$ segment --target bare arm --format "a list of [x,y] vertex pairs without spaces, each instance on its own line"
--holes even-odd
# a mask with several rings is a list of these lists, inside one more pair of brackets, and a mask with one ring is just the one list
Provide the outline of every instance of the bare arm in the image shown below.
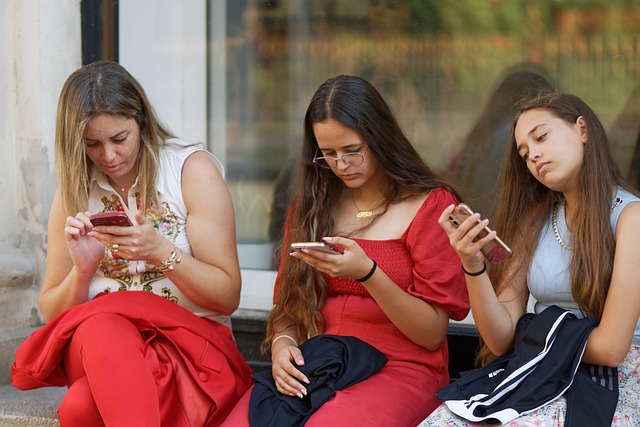
[[[525,312],[528,295],[526,287],[526,271],[518,271],[512,281],[498,296],[495,292],[487,273],[477,276],[466,276],[467,287],[475,323],[481,336],[490,350],[498,356],[512,348],[515,335],[515,327],[518,320]],[[441,226],[449,236],[450,243],[460,258],[465,269],[471,272],[481,271],[485,260],[480,250],[482,246],[495,237],[495,231],[474,243],[473,240],[485,225],[477,223],[480,215],[474,214],[457,228],[450,223],[448,218],[453,209],[452,205],[444,210],[438,221]]]
[[[378,267],[373,275],[363,284],[381,308],[389,318],[406,336],[417,344],[431,350],[437,349],[442,343],[447,331],[449,316],[445,311],[418,298],[409,294],[399,287]],[[373,266],[373,262],[354,240],[341,237],[332,237],[329,242],[345,247],[344,254],[327,254],[320,251],[304,250],[290,255],[303,261],[320,272],[336,277],[361,278],[368,274]]]
[[[231,314],[239,304],[241,285],[241,278],[237,252],[233,203],[225,181],[206,152],[196,152],[189,157],[185,163],[182,175],[182,192],[188,213],[186,229],[193,252],[193,256],[183,255],[181,262],[173,271],[166,271],[167,276],[187,297],[200,306],[225,314]],[[171,245],[167,246],[159,260],[165,260],[171,251]]]
[[637,245],[640,240],[640,203],[630,203],[621,214],[616,227],[616,247],[612,277],[601,321],[591,333],[587,342],[587,347],[583,358],[585,362],[613,367],[618,366],[629,351],[635,327],[640,315],[640,275],[637,270],[640,260],[640,252]]
[[44,280],[40,291],[38,303],[46,321],[50,320],[62,311],[75,305],[87,301],[89,284],[104,253],[104,246],[99,242],[86,235],[92,228],[86,213],[80,213],[74,217],[67,217],[63,209],[60,194],[56,191],[50,213],[48,224],[48,247]]

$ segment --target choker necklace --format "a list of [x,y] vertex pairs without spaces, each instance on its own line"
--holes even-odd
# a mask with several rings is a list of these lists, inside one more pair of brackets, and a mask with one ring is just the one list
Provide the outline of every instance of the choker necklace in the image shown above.
[[[557,213],[558,207],[557,209],[558,204],[556,202],[553,207],[552,216],[552,226],[555,238],[559,245],[564,249],[569,250],[573,250],[569,246],[564,243],[559,234],[557,226]],[[612,212],[616,207],[622,203],[622,199],[618,197],[614,203],[611,207],[610,212]]]
[[373,211],[372,209],[366,210],[360,210],[355,200],[354,194],[352,192],[352,200],[355,207],[357,211],[356,218],[360,218],[359,219],[371,217],[373,215]]

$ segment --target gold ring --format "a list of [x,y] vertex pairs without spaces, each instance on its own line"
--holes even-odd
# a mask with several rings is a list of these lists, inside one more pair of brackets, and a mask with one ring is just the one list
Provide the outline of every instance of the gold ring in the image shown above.
[[116,243],[113,243],[112,245],[112,249],[117,252],[117,251],[119,247],[120,246]]

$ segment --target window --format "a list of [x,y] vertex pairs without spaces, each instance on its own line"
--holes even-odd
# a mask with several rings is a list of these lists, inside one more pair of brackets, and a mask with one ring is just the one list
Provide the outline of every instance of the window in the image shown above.
[[[521,88],[546,85],[579,95],[597,111],[610,134],[614,151],[624,174],[640,187],[637,146],[640,115],[640,8],[622,0],[459,0],[450,2],[429,0],[208,0],[204,11],[200,2],[166,2],[163,8],[156,3],[138,6],[138,15],[125,26],[132,32],[120,32],[120,49],[129,51],[127,62],[152,52],[184,55],[170,61],[171,66],[194,63],[198,72],[179,77],[183,90],[163,82],[161,90],[175,90],[181,103],[197,100],[196,114],[187,115],[196,128],[206,122],[204,135],[209,148],[226,164],[226,176],[234,201],[242,268],[271,269],[272,244],[279,234],[269,228],[282,219],[287,200],[273,194],[277,180],[290,166],[301,140],[303,116],[313,91],[326,79],[337,74],[355,74],[370,80],[390,103],[408,137],[434,169],[460,185],[468,202],[478,211],[488,212],[491,193],[507,133],[509,104]],[[194,35],[193,42],[180,44],[165,34],[181,26]],[[140,34],[150,31],[138,19],[150,14],[156,36],[135,47]],[[176,69],[163,67],[149,82],[171,80]],[[121,27],[127,10],[140,2],[120,0]],[[148,65],[139,67],[140,73],[150,73]],[[199,54],[206,55],[206,63],[200,65]],[[160,98],[153,105],[167,105]],[[199,98],[206,86],[206,99]],[[154,85],[143,81],[146,89]]]

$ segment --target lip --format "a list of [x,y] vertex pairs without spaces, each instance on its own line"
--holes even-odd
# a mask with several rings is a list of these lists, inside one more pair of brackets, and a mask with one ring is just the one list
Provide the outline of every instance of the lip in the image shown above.
[[346,181],[355,179],[357,176],[357,174],[342,174],[344,175],[340,175],[340,177],[342,180],[346,180]]
[[103,172],[107,174],[117,172],[120,168],[121,164],[116,164],[114,165],[103,165]]
[[536,166],[536,168],[538,175],[542,174],[547,168],[545,167],[550,163],[548,162],[542,162]]

